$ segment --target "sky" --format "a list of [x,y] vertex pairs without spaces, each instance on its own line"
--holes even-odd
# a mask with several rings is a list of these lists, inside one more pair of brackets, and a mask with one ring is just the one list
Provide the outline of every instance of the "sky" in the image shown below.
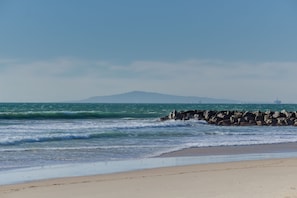
[[297,103],[297,93],[295,89],[297,70],[297,1],[291,0],[143,0],[0,0],[0,102],[55,102],[84,99],[93,96],[104,96],[138,90],[186,96],[196,96],[239,100],[245,102],[272,102],[277,98],[286,103]]

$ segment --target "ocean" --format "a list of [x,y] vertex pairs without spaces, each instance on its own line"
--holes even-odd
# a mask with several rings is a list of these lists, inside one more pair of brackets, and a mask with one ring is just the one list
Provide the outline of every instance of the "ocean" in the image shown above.
[[0,103],[0,172],[26,168],[72,164],[142,159],[155,157],[167,152],[179,150],[184,148],[217,146],[238,145],[270,144],[275,143],[297,142],[297,127],[291,126],[280,127],[256,126],[221,126],[209,125],[203,121],[194,120],[184,121],[169,121],[161,122],[159,118],[168,114],[172,111],[199,109],[200,110],[247,110],[251,111],[258,110],[264,111],[268,110],[277,111],[285,110],[294,112],[297,108],[296,104],[287,104],[280,105],[270,104],[89,104],[81,103],[77,104],[71,103]]

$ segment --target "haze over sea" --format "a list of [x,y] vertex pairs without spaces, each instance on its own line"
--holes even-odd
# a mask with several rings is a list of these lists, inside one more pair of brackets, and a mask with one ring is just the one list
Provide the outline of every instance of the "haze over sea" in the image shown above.
[[270,110],[282,110],[293,111],[297,109],[297,105],[289,104],[278,105],[270,104],[112,104],[36,103],[1,103],[0,108],[0,171],[4,171],[32,167],[39,167],[53,165],[87,163],[149,158],[165,153],[185,148],[234,145],[246,145],[297,142],[297,127],[290,126],[286,127],[249,126],[243,127],[233,127],[209,125],[202,121],[195,120],[183,121],[169,121],[163,122],[159,121],[159,117],[166,115],[174,109],[179,110],[201,109],[222,110],[259,110],[263,111]]

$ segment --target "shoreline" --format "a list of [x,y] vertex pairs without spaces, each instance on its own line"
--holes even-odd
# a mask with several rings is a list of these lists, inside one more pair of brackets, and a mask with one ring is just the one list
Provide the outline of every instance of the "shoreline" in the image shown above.
[[167,153],[163,153],[157,157],[175,157],[196,156],[200,156],[221,155],[230,155],[251,154],[272,153],[282,153],[297,152],[297,142],[290,142],[288,143],[278,143],[266,144],[244,145],[240,145],[220,146],[198,147],[185,148],[180,150],[175,151],[171,151]]
[[76,198],[103,197],[107,198],[128,197],[141,197],[145,198],[156,197],[163,197],[178,198],[183,197],[192,198],[197,197],[243,198],[247,197],[262,198],[280,197],[293,198],[297,196],[297,180],[295,174],[297,170],[297,158],[254,160],[236,162],[214,163],[149,169],[110,174],[79,177],[75,177],[45,180],[13,185],[0,186],[0,194],[1,198],[37,198],[41,197],[48,198],[53,197]]
[[156,157],[140,159],[116,161],[109,161],[89,163],[72,164],[68,164],[52,166],[35,167],[5,171],[0,172],[0,186],[11,185],[15,185],[37,181],[56,179],[63,178],[80,177],[96,175],[103,175],[151,169],[167,167],[175,167],[193,165],[226,163],[251,161],[256,160],[265,160],[289,158],[297,158],[297,143],[278,143],[276,144],[248,145],[230,146],[223,146],[187,148],[162,154]]
[[[164,154],[159,157],[132,161],[114,162],[101,162],[102,168],[99,163],[89,164],[85,164],[85,168],[78,164],[77,167],[69,166],[51,169],[54,172],[47,172],[50,176],[54,173],[62,177],[46,178],[42,178],[34,180],[23,181],[22,183],[0,185],[0,198],[37,198],[42,197],[49,198],[53,197],[78,198],[104,197],[106,198],[129,197],[133,198],[138,197],[148,198],[153,197],[165,197],[176,198],[185,197],[189,198],[200,197],[212,197],[229,198],[246,197],[262,198],[281,197],[292,198],[297,197],[297,180],[295,174],[297,171],[297,143],[282,143],[278,144],[241,146],[206,147],[185,149]],[[82,174],[74,175],[71,171],[100,169],[105,168],[113,168],[115,172],[104,172],[100,173],[92,172]],[[126,169],[116,171],[115,168],[126,167]],[[15,173],[17,177],[23,177],[19,173]],[[66,170],[71,176],[64,175]],[[4,176],[0,174],[0,179]],[[35,174],[39,174],[38,170]]]

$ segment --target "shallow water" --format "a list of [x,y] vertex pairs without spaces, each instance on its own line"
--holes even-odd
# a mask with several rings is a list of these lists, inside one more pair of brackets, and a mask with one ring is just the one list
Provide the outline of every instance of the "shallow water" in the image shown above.
[[32,103],[16,104],[5,103],[0,105],[0,171],[13,170],[25,168],[71,164],[118,161],[140,159],[152,157],[168,152],[185,148],[233,145],[246,145],[291,142],[297,142],[297,127],[272,127],[262,126],[234,127],[208,125],[204,122],[196,120],[184,121],[172,121],[160,122],[158,118],[168,114],[174,109],[179,110],[201,109],[220,110],[282,110],[293,111],[297,105],[264,105],[258,104],[254,105],[240,104],[156,104],[64,104],[60,103],[36,104]]

